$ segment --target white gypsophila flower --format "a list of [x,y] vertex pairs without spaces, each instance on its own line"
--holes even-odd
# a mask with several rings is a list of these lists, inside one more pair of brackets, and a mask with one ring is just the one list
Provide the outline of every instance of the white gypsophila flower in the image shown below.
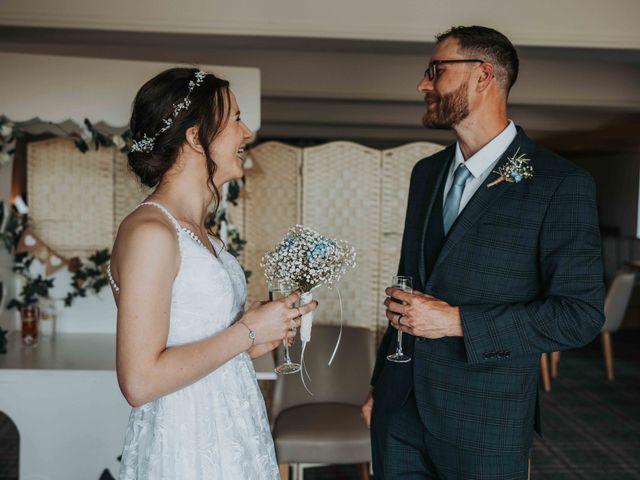
[[349,242],[328,238],[309,228],[301,225],[297,225],[289,229],[284,239],[276,245],[275,249],[263,256],[261,263],[266,278],[270,281],[280,280],[296,285],[306,292],[323,285],[331,286],[339,281],[348,268],[354,268],[356,253],[354,248]]
[[122,150],[126,145],[125,141],[123,139],[120,135],[113,135],[111,139],[114,145],[117,149]]
[[12,159],[13,156],[6,152],[0,152],[0,166],[2,166],[9,163]]

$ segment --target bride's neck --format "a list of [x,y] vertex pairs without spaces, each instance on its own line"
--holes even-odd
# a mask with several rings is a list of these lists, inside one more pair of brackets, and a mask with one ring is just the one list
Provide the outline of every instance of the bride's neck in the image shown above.
[[202,185],[201,177],[195,181],[185,178],[185,175],[179,175],[163,179],[159,185],[148,200],[156,200],[167,207],[177,219],[194,225],[199,227],[204,225],[207,214],[207,209],[213,199],[213,195],[206,184]]

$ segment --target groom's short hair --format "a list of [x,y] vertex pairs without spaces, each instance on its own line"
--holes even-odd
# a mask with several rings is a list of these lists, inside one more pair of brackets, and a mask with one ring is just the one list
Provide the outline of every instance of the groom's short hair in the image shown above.
[[518,77],[519,63],[518,56],[514,46],[506,36],[496,30],[481,26],[456,26],[436,36],[437,43],[441,42],[447,38],[453,38],[457,40],[462,52],[472,58],[478,58],[486,61],[494,66],[494,72],[497,80],[505,89],[508,93]]

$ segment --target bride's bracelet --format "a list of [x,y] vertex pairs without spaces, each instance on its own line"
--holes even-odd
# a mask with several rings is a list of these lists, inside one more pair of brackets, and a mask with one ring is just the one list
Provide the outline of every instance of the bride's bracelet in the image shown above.
[[251,346],[250,348],[254,346],[256,337],[257,336],[256,332],[249,327],[243,320],[239,320],[238,323],[242,324],[249,331],[248,335],[251,340]]

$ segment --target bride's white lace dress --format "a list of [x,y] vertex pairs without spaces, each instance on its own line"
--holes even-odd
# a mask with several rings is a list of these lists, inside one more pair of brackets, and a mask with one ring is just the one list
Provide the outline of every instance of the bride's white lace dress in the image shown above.
[[[165,479],[169,480],[228,480],[279,479],[279,473],[264,403],[256,378],[252,362],[247,353],[241,353],[202,379],[186,387],[132,410],[126,433],[120,475],[121,480]],[[240,318],[246,298],[246,285],[243,271],[233,256],[214,243],[218,256],[214,257],[197,239],[192,238],[161,205],[146,202],[160,209],[170,218],[177,230],[181,259],[180,268],[173,285],[170,322],[167,346],[180,345],[200,340],[222,331]]]

